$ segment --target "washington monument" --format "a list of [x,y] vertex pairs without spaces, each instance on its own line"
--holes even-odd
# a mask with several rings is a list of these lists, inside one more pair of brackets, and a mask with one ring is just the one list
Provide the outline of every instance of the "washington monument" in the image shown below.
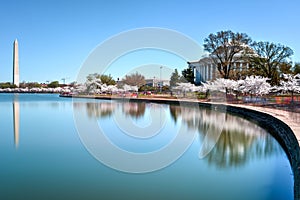
[[19,86],[19,62],[18,47],[18,43],[17,38],[14,42],[13,47],[14,45],[13,50],[13,84],[17,86],[18,88]]

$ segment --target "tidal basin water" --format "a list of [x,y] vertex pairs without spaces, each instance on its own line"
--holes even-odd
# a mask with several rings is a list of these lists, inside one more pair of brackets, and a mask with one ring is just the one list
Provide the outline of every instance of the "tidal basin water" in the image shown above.
[[[264,129],[244,119],[225,113],[221,113],[207,109],[195,109],[190,106],[99,100],[94,100],[61,98],[54,94],[0,94],[0,199],[194,199],[227,200],[244,199],[267,200],[282,199],[286,200],[293,199],[293,175],[287,156],[277,141]],[[95,148],[102,152],[106,148],[98,148],[102,141],[97,141],[95,130],[88,126],[90,121],[96,121],[98,127],[110,142],[125,152],[148,156],[149,151],[159,154],[166,146],[170,146],[178,134],[183,134],[183,138],[193,136],[193,140],[172,163],[164,163],[168,155],[163,154],[154,161],[145,158],[145,163],[137,163],[131,160],[123,160],[111,152],[103,152],[121,162],[116,164],[102,160]],[[123,172],[131,167],[135,168],[152,166],[153,162],[161,162],[165,165],[146,173],[133,173]],[[79,129],[77,122],[87,123],[85,129]],[[86,138],[96,138],[93,143],[88,145]],[[200,154],[206,140],[206,152]],[[220,134],[214,134],[220,130]],[[180,140],[178,146],[182,145]]]

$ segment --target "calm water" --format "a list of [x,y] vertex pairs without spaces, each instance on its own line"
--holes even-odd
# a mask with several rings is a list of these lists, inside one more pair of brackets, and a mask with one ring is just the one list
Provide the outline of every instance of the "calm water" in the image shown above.
[[[205,199],[231,199],[253,199],[257,200],[270,199],[293,199],[293,177],[289,162],[286,155],[276,140],[260,127],[243,119],[231,115],[210,110],[199,110],[192,107],[175,106],[146,103],[114,102],[98,100],[75,100],[60,98],[56,95],[36,94],[0,94],[0,199]],[[120,156],[109,151],[98,138],[100,134],[88,125],[92,122],[97,122],[97,127],[111,143],[128,153],[143,155],[153,152],[158,153],[155,159],[145,159],[143,163],[138,163],[125,157],[115,164],[104,160],[110,157],[118,160]],[[179,158],[172,161],[173,155],[161,154],[166,146],[171,146],[176,139],[178,134],[182,135],[182,141],[177,142],[179,149],[188,144],[189,138],[194,138]],[[127,173],[121,171],[139,170],[144,167],[153,172],[143,173]],[[161,168],[156,166],[156,162],[163,162],[171,160]],[[101,153],[105,153],[108,157],[101,159]],[[154,170],[155,167],[163,169]],[[92,138],[89,142],[87,138]]]

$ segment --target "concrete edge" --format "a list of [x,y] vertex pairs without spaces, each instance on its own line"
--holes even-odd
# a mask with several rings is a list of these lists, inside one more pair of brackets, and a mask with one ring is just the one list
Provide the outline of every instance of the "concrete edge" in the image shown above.
[[300,200],[300,149],[299,145],[298,140],[295,135],[291,128],[284,122],[277,118],[269,114],[248,108],[239,107],[230,105],[221,105],[226,106],[226,110],[230,113],[234,114],[256,123],[260,126],[268,131],[280,144],[285,151],[289,159],[293,173],[294,177],[294,200]]

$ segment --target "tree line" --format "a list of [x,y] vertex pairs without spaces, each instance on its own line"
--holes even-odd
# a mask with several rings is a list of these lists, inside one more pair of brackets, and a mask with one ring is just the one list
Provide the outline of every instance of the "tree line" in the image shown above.
[[[62,87],[66,86],[66,84],[60,84],[59,81],[53,81],[47,84],[44,84],[36,82],[25,82],[25,81],[20,83],[19,88],[30,88],[28,89],[35,88],[53,88]],[[1,89],[12,88],[18,88],[17,86],[10,82],[2,82],[1,84],[0,82],[0,87]],[[72,83],[67,85],[73,86],[74,86],[75,82]]]
[[[254,41],[245,33],[235,33],[230,30],[226,31],[221,31],[214,34],[210,34],[206,39],[205,37],[203,46],[205,51],[207,51],[212,62],[216,67],[218,73],[217,77],[226,79],[241,80],[249,76],[260,76],[268,78],[268,81],[272,86],[281,84],[280,81],[284,79],[284,74],[291,74],[295,75],[300,73],[300,63],[296,63],[293,65],[291,57],[294,53],[290,47],[284,45],[266,41]],[[195,84],[194,69],[190,66],[182,71],[181,76],[176,68],[170,78],[170,87],[176,87],[178,83],[187,82]],[[241,61],[249,66],[247,68],[237,69],[234,66],[236,62],[241,62]]]
[[[300,73],[300,65],[298,62],[293,66],[291,57],[294,53],[290,47],[277,43],[266,41],[254,41],[245,33],[235,33],[229,30],[227,31],[221,31],[214,34],[210,34],[207,38],[204,39],[204,50],[210,53],[209,57],[210,57],[216,66],[221,78],[238,80],[239,79],[243,79],[247,76],[255,75],[269,78],[271,85],[278,85],[283,77],[282,74],[295,74]],[[234,63],[241,60],[248,64],[248,68],[241,70],[234,70]]]
[[[230,30],[209,34],[204,40],[203,46],[205,51],[209,53],[209,57],[216,67],[217,71],[217,77],[220,78],[236,80],[243,80],[250,76],[255,76],[266,77],[271,86],[279,85],[284,78],[284,74],[296,74],[300,73],[300,63],[296,63],[293,65],[291,57],[293,56],[294,52],[290,47],[277,43],[266,41],[254,41],[245,33],[234,32]],[[114,85],[119,82],[129,85],[135,85],[140,88],[142,87],[146,88],[146,84],[145,77],[137,72],[125,76],[120,82],[119,80],[115,81],[111,75],[90,74],[86,80],[97,79],[103,84],[110,85]],[[170,78],[170,87],[176,87],[180,83],[190,83],[195,84],[194,69],[189,66],[182,70],[180,74],[176,68]],[[247,68],[237,69],[235,67],[235,63],[242,62],[247,64]]]

